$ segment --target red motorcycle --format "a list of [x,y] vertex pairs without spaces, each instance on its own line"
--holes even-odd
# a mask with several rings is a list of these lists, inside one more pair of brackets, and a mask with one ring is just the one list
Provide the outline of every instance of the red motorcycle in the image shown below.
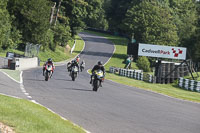
[[51,76],[52,76],[53,68],[52,64],[47,64],[45,67],[44,77],[45,75],[45,81],[48,81]]

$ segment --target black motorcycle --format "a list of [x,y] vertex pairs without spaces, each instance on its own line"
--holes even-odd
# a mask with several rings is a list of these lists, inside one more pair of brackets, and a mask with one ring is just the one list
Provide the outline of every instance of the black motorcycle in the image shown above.
[[77,79],[78,73],[79,71],[77,66],[73,66],[71,69],[71,75],[72,81],[75,81],[76,77]]
[[84,70],[85,66],[85,62],[83,60],[82,63],[80,65],[80,71],[82,72]]
[[93,91],[97,91],[100,86],[100,85],[104,80],[104,75],[102,70],[96,70],[98,71],[94,71],[94,76],[92,77],[92,81]]

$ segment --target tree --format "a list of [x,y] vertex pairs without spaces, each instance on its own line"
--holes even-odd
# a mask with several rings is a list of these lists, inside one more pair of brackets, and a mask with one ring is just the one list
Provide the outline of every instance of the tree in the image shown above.
[[69,24],[72,36],[73,37],[81,30],[85,28],[85,22],[83,21],[85,17],[86,19],[87,14],[86,7],[88,4],[88,3],[82,0],[63,0],[63,1],[61,5],[63,9],[63,13],[67,18],[71,18],[69,20]]
[[144,0],[139,4],[129,9],[126,14],[126,17],[123,22],[124,24],[124,28],[129,35],[133,33],[134,33],[135,37],[135,39],[139,42],[155,44],[164,45],[176,46],[178,42],[177,29],[175,24],[173,24],[173,18],[170,13],[170,9],[167,7],[163,6],[157,1],[152,1]]
[[50,2],[47,0],[25,0],[27,1],[21,0],[9,0],[8,5],[8,9],[10,14],[15,16],[12,25],[22,32],[23,40],[25,42],[29,42],[37,44],[44,44],[45,42],[45,40],[44,39],[47,33],[50,26],[49,24],[50,8],[51,10]]
[[88,4],[88,6],[86,8],[87,12],[87,16],[84,20],[88,27],[91,27],[105,30],[108,29],[108,23],[105,17],[105,12],[103,8],[103,5],[104,1],[100,0],[85,0]]
[[70,27],[66,25],[60,24],[58,24],[54,29],[53,27],[54,33],[54,44],[62,46],[66,46],[67,42],[71,39],[71,35],[69,31],[70,31]]
[[16,28],[11,26],[11,23],[12,19],[9,14],[9,13],[6,8],[7,6],[7,1],[9,0],[1,0],[0,3],[0,8],[1,6],[0,11],[0,50],[1,48],[5,49],[10,48],[15,48],[17,43],[20,43],[21,37],[20,33]]
[[122,20],[123,22],[126,13],[129,8],[131,8],[131,6],[136,5],[141,2],[138,0],[110,0],[110,1],[108,0],[106,3],[111,5],[106,5],[106,13],[107,19],[109,23],[109,29],[112,31],[116,31],[120,32],[124,31],[122,27],[121,29],[121,24],[123,23]]
[[[191,51],[190,53],[192,57],[193,61],[199,62],[200,60],[200,2],[198,2],[200,1],[196,2],[197,10],[198,17],[197,18],[198,21],[196,30],[194,34],[190,40],[193,40],[189,43],[188,44],[191,44],[189,48],[189,51]],[[188,46],[190,45],[186,45]]]
[[193,44],[189,43],[193,41],[191,40],[190,40],[194,34],[196,29],[197,19],[197,13],[196,4],[195,0],[169,0],[169,6],[172,8],[173,12],[174,22],[176,25],[178,29],[178,34],[180,41],[179,47],[180,46],[188,47],[188,48]]
[[139,57],[137,61],[137,65],[139,68],[140,69],[141,69],[145,72],[150,72],[151,68],[150,70],[150,63],[147,57],[143,56]]

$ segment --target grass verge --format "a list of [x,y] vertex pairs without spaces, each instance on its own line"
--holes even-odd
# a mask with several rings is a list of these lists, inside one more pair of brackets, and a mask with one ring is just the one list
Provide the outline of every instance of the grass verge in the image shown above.
[[[110,34],[106,34],[90,31],[86,30],[85,32],[91,33],[94,34],[101,36],[103,36],[112,41],[115,45],[115,52],[108,64],[105,66],[106,70],[110,70],[109,69],[110,66],[114,66],[122,68],[126,67],[125,66],[125,60],[127,57],[127,49],[128,39],[122,37],[109,35]],[[135,62],[132,62],[131,67],[132,65],[132,69],[138,69],[138,67],[137,67]]]
[[[193,76],[195,80],[200,81],[200,73],[199,71],[197,76],[197,73],[195,73],[197,72],[193,73]],[[186,79],[188,79],[193,80],[193,79],[190,73],[188,74],[190,75],[183,77]],[[199,77],[198,78],[198,76],[199,76]]]
[[[76,46],[73,53],[71,55],[70,51],[65,51],[67,50],[63,47],[59,46],[58,45],[55,51],[50,51],[52,50],[48,49],[44,51],[40,51],[38,56],[41,62],[46,62],[48,58],[52,58],[53,62],[58,62],[62,61],[67,60],[76,56],[82,49],[84,44],[82,40],[79,36],[77,36],[75,37],[76,41]],[[71,48],[73,45],[75,43],[72,42],[70,43],[74,43],[72,44],[70,44]]]
[[[171,84],[153,84],[142,81],[136,80],[130,78],[124,77],[118,75],[107,73],[105,78],[122,84],[147,90],[149,90],[166,95],[177,98],[190,101],[199,102],[200,104],[200,93],[194,92],[189,91],[181,89],[177,86],[177,83]],[[124,38],[101,33],[86,31],[87,32],[101,36],[103,36],[110,40],[115,44],[116,50],[113,56],[109,62],[107,63],[105,67],[106,71],[109,71],[109,67],[112,66],[119,67],[123,68],[124,66],[123,62],[126,58],[127,46],[128,40]],[[131,65],[135,67],[132,69],[137,69],[136,63]]]
[[0,70],[0,71],[4,72],[17,81],[20,82],[20,75],[21,71],[17,70],[1,69]]
[[5,96],[0,95],[0,100],[4,102],[0,102],[0,121],[7,125],[14,128],[17,133],[84,133],[84,131],[79,127],[75,126],[69,121],[61,119],[58,115],[52,113],[45,108],[41,106],[28,101],[27,100],[12,98]]
[[12,49],[8,49],[6,50],[0,51],[0,57],[6,57],[6,53],[9,52],[18,53],[16,54],[24,55],[24,52],[19,50]]
[[[82,49],[84,44],[82,40],[79,36],[75,36],[76,44],[76,46],[73,53],[71,55],[70,51],[67,51],[66,48],[59,46],[57,46],[55,51],[49,50],[51,49],[47,49],[44,51],[40,50],[38,56],[41,62],[46,62],[48,58],[53,58],[51,59],[55,62],[59,62],[65,60],[67,60],[76,56]],[[6,53],[9,52],[14,52],[18,54],[24,55],[24,52],[22,51],[11,49],[7,49],[9,50],[0,51],[0,56],[2,57],[6,57]],[[72,47],[74,43],[74,41],[73,40],[68,42],[69,46]]]
[[[45,108],[30,102],[26,100],[12,98],[0,95],[0,121],[9,126],[13,127],[17,133],[81,133],[85,132],[82,128],[75,126],[69,121],[64,120],[62,119],[57,115],[49,111]],[[83,40],[80,37],[76,36],[76,46],[73,53],[71,54],[66,52],[64,48],[58,46],[55,53],[49,50],[47,50],[45,54],[45,52],[40,52],[39,57],[43,60],[41,61],[46,61],[49,57],[53,58],[53,61],[61,61],[69,59],[74,57],[78,54],[80,53],[83,48],[84,44]],[[5,72],[13,78],[18,81],[20,81],[20,71],[14,71],[12,70],[0,69]],[[0,55],[1,56],[5,57],[7,51],[3,51]],[[9,50],[9,52],[14,52],[19,53],[19,52]]]

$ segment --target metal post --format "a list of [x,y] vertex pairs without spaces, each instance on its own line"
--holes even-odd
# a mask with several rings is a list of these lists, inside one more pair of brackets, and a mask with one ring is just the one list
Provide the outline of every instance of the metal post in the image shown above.
[[184,61],[188,67],[189,70],[193,79],[194,80],[195,80],[191,70],[186,60],[184,60]]

